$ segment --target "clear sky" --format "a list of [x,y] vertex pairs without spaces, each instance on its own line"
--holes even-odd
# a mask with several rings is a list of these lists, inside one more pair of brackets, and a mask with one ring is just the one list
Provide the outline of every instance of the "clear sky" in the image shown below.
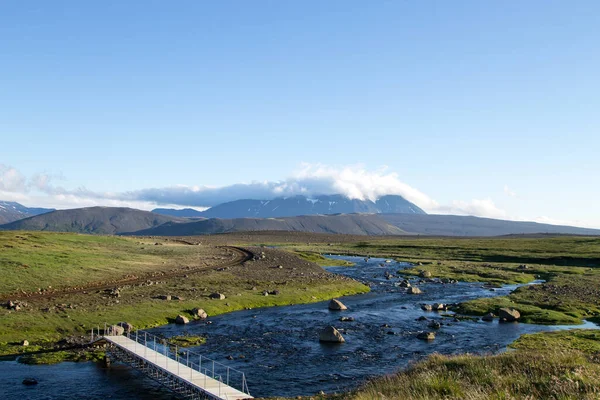
[[[505,218],[540,220],[600,227],[600,2],[596,1],[217,1],[0,1],[0,200],[18,200],[25,204],[60,207],[125,203],[152,208],[146,192],[160,193],[166,204],[211,206],[203,196],[218,187],[259,182],[267,194],[292,194],[290,187],[302,186],[313,194],[321,188],[369,197],[388,191],[403,194],[431,212],[453,212]],[[184,188],[198,195],[194,204],[179,204],[169,195]]]

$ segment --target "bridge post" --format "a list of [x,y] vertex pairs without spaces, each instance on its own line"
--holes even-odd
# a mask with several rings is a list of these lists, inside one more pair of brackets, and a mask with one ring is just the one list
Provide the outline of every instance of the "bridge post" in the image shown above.
[[177,373],[179,376],[179,367],[180,363],[178,358],[179,358],[178,352],[177,345],[175,345],[175,359],[177,363]]
[[212,377],[214,380],[215,374],[215,362],[213,359],[212,368]]

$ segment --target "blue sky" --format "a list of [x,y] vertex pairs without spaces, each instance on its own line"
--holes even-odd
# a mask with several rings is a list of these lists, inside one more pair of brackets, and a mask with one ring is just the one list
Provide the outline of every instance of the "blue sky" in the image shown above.
[[[386,191],[403,194],[433,212],[453,212],[505,218],[539,220],[600,227],[599,186],[600,110],[600,2],[529,1],[525,2],[437,1],[265,1],[173,1],[0,1],[0,200],[18,200],[28,205],[47,205],[61,208],[95,204],[129,204],[150,209],[153,205],[142,194],[153,188],[171,205],[171,193],[185,189],[199,196],[194,206],[209,206],[202,195],[213,188],[261,182],[247,187],[250,194],[292,193],[291,187],[304,187],[307,191],[344,191],[357,196],[376,196]],[[238,195],[247,186],[235,186]]]

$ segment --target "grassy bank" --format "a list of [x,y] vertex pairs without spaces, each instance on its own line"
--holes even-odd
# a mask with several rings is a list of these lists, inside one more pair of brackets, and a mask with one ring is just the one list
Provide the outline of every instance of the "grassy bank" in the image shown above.
[[[169,241],[159,241],[161,245],[154,244],[158,239],[126,239],[96,236],[49,233],[2,232],[0,246],[8,244],[0,257],[0,273],[9,279],[2,281],[0,296],[11,293],[11,300],[25,303],[20,311],[0,307],[0,355],[11,355],[37,352],[56,348],[60,339],[87,335],[91,328],[109,322],[127,321],[139,329],[150,328],[172,322],[179,313],[192,319],[191,310],[196,307],[202,308],[211,316],[243,309],[313,302],[369,291],[367,287],[355,281],[327,273],[317,265],[300,259],[285,252],[268,249],[257,249],[265,254],[265,258],[236,266],[218,267],[232,258],[229,251],[212,245],[191,246]],[[148,274],[148,280],[133,284],[116,284],[100,289],[86,290],[86,285],[114,281],[131,274],[132,268],[137,275]],[[78,291],[62,292],[56,288],[74,289],[71,281],[67,286],[55,277],[57,269],[67,276],[70,272],[90,269],[96,273],[76,275]],[[54,292],[32,297],[14,295],[13,288],[47,286],[46,282],[52,282]],[[60,359],[61,352],[51,356],[39,352],[30,359]],[[209,295],[214,292],[225,294],[225,300],[211,300]],[[174,268],[187,273],[174,277],[167,276]],[[57,261],[56,253],[69,253],[70,248],[72,253]],[[19,345],[24,339],[30,342],[29,346]],[[99,253],[90,260],[86,258],[88,254]],[[162,300],[167,295],[172,296],[172,300]],[[264,291],[273,293],[265,297]],[[129,259],[128,249],[133,249]],[[196,270],[197,265],[206,268]]]

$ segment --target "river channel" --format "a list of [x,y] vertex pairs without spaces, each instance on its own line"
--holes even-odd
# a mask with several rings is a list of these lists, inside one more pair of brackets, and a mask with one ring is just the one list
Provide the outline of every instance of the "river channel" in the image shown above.
[[[327,302],[239,311],[209,318],[210,323],[194,322],[184,326],[170,325],[152,329],[152,333],[167,336],[186,334],[206,336],[207,343],[193,350],[246,373],[251,394],[256,397],[310,395],[322,391],[327,393],[340,392],[356,387],[369,378],[394,372],[431,353],[493,353],[506,350],[506,346],[523,334],[569,328],[561,326],[547,326],[517,323],[484,322],[479,320],[456,320],[450,316],[420,310],[423,303],[457,303],[471,299],[509,294],[516,286],[510,285],[491,291],[480,283],[466,283],[444,284],[433,282],[418,284],[423,294],[411,295],[393,284],[398,283],[397,271],[409,265],[372,258],[367,261],[360,257],[331,256],[354,262],[354,267],[327,267],[327,271],[345,275],[369,284],[372,289],[368,294],[344,297],[340,299],[349,309],[345,311],[328,311]],[[126,367],[117,365],[107,370],[93,363],[65,363],[48,366],[27,366],[14,361],[0,362],[0,391],[3,399],[68,399],[72,398],[149,399],[172,399],[168,391]],[[332,324],[341,331],[347,342],[342,344],[319,344],[319,330]],[[427,328],[432,319],[442,323],[433,342],[420,341],[415,336]],[[20,383],[25,377],[35,377],[40,383],[29,388]],[[354,318],[354,322],[340,322],[341,316]],[[594,328],[595,324],[587,323],[576,328]],[[396,277],[386,280],[386,271]],[[421,316],[427,317],[429,321],[418,321]]]

